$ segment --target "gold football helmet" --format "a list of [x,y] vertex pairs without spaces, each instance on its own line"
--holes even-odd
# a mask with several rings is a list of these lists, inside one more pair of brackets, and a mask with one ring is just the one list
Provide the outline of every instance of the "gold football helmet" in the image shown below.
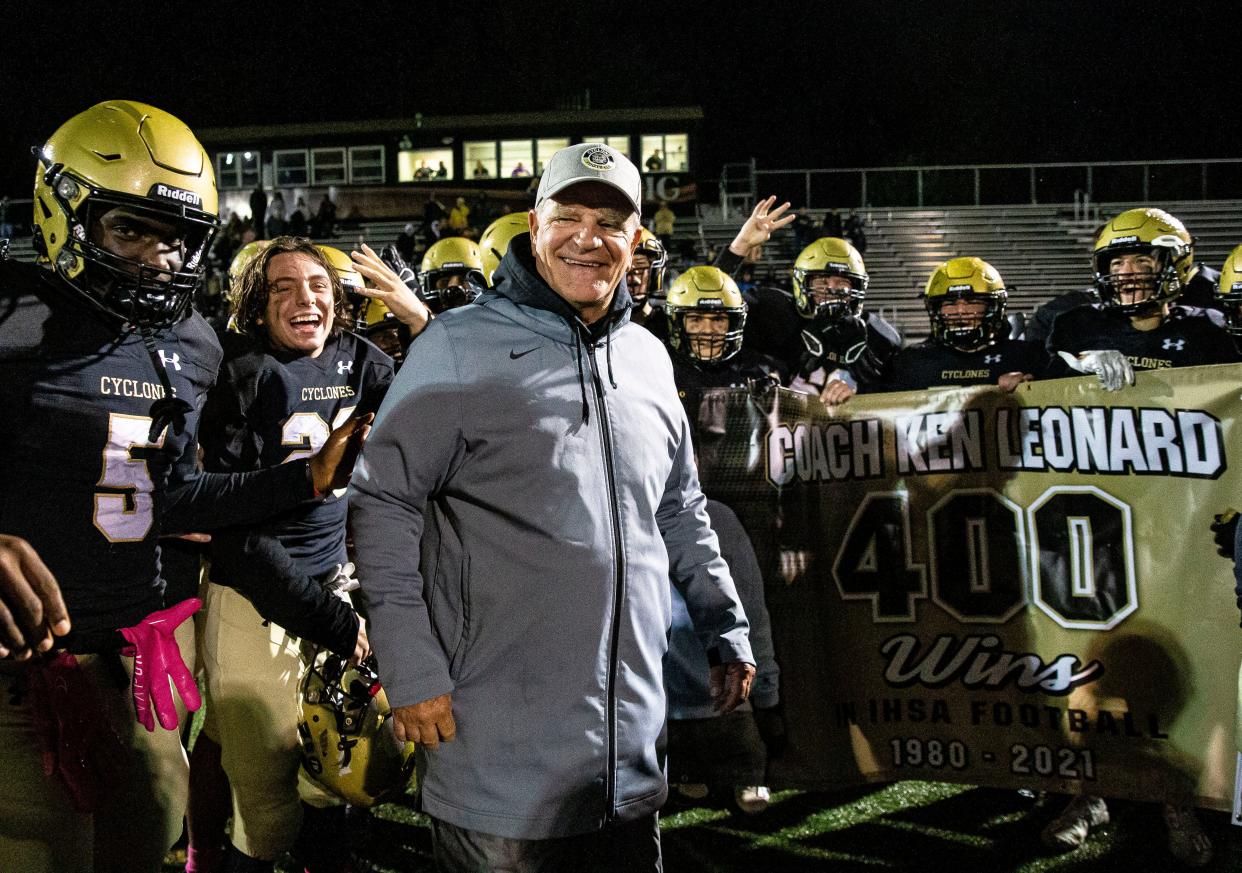
[[683,273],[671,284],[665,303],[665,310],[668,326],[668,340],[670,347],[697,361],[708,363],[718,363],[730,359],[741,350],[747,311],[747,306],[734,280],[715,266],[693,266]]
[[493,276],[514,237],[529,232],[529,221],[526,212],[516,212],[504,215],[494,221],[486,228],[479,241],[482,259],[484,278],[489,288],[493,286]]
[[[825,237],[814,241],[800,253],[793,266],[792,286],[795,303],[799,313],[805,318],[824,317],[832,320],[847,315],[859,316],[869,283],[869,278],[861,255],[851,243],[841,238]],[[849,288],[840,292],[813,292],[811,286],[814,279],[820,275],[841,277],[848,280]]]
[[447,237],[430,246],[423,257],[418,275],[419,295],[434,314],[472,302],[486,289],[483,260],[479,245],[464,237]]
[[[958,257],[945,262],[932,271],[923,294],[924,303],[931,321],[932,336],[935,341],[963,351],[973,351],[993,343],[1007,335],[1008,325],[1006,318],[1007,290],[998,271],[988,263],[976,257]],[[942,310],[944,304],[960,300],[984,303],[986,307],[978,319],[966,320],[959,316],[946,316]]]
[[639,276],[629,288],[634,304],[639,307],[646,302],[647,296],[663,299],[663,281],[668,258],[667,252],[661,240],[645,226],[639,230],[639,243],[634,253],[635,257],[644,257],[647,262],[646,268],[632,264],[626,278],[645,269],[649,271],[644,284]]
[[393,730],[391,710],[371,659],[351,668],[341,656],[330,653],[320,666],[309,667],[301,683],[299,732],[303,766],[310,778],[325,789],[355,806],[369,807],[412,786],[414,779],[414,743],[398,741]]
[[[1154,208],[1134,208],[1121,213],[1105,224],[1098,233],[1094,242],[1092,259],[1095,284],[1103,305],[1129,315],[1139,314],[1176,299],[1194,267],[1193,239],[1180,221],[1165,211]],[[1147,255],[1155,260],[1154,273],[1113,272],[1113,260],[1126,255]],[[1122,293],[1134,295],[1143,292],[1143,296],[1128,303],[1122,301]]]
[[[192,295],[205,270],[208,253],[217,228],[217,194],[211,161],[191,131],[177,118],[155,107],[131,101],[107,101],[96,105],[65,122],[36,152],[37,168],[34,186],[34,244],[41,261],[101,309],[139,326],[160,327],[175,323],[188,313]],[[99,218],[118,208],[141,227],[146,221],[167,234],[165,244],[180,249],[177,269],[161,268],[122,256],[103,246],[97,239]]]
[[1242,244],[1231,251],[1222,268],[1216,296],[1224,311],[1229,332],[1236,337],[1242,337]]

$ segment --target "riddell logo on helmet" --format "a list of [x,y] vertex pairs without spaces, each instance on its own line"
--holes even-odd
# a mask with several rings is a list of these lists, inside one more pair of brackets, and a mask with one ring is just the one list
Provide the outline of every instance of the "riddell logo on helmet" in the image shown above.
[[201,206],[202,201],[200,195],[194,192],[165,185],[161,183],[156,183],[149,192],[148,196],[171,200],[195,206]]
[[968,292],[973,290],[972,286],[968,284],[964,284],[960,285],[953,285],[946,289],[950,292]]

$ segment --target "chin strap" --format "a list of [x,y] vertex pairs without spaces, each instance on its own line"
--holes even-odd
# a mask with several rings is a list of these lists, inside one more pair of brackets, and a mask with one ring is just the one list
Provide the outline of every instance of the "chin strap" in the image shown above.
[[155,338],[149,327],[143,326],[139,328],[142,339],[164,392],[164,396],[153,403],[149,413],[152,420],[148,441],[154,443],[167,426],[172,426],[176,435],[180,436],[184,431],[187,414],[193,410],[191,404],[184,399],[176,397],[165,367],[155,347]]

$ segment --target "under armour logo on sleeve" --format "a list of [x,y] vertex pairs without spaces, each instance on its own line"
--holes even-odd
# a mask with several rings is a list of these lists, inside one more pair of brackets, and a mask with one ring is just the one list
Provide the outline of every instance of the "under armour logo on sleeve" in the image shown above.
[[1184,338],[1174,340],[1170,338],[1163,339],[1162,348],[1166,350],[1175,350],[1179,351],[1183,350],[1186,343]]
[[168,356],[163,349],[159,349],[158,354],[162,364],[166,369],[171,365],[175,371],[181,371],[182,367],[179,360],[179,354],[175,352]]
[[993,364],[1000,363],[1002,359],[1002,354],[997,354],[993,355],[984,355],[984,362],[987,364]]

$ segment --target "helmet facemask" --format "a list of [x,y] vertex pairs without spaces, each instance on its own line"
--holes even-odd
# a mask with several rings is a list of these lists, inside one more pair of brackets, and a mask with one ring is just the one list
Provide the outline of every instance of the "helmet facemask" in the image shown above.
[[[448,264],[440,268],[424,271],[419,274],[420,291],[419,295],[434,315],[474,302],[486,289],[486,283],[482,271],[460,264]],[[453,283],[452,278],[460,278],[459,283]]]
[[[634,252],[634,258],[642,257],[647,262],[643,265],[633,264],[627,274],[627,286],[634,305],[639,308],[646,303],[649,297],[663,298],[663,279],[668,257],[667,252],[659,239],[653,236],[641,242]],[[629,279],[644,272],[640,282],[630,284]]]
[[1216,299],[1223,311],[1226,321],[1226,328],[1230,334],[1236,338],[1242,337],[1242,289],[1235,291],[1226,291],[1223,287]]
[[[970,352],[993,344],[1008,333],[1008,324],[1006,317],[1006,295],[1003,291],[986,294],[981,294],[970,291],[951,292],[925,299],[925,305],[931,321],[932,335],[935,341],[960,351]],[[978,315],[946,314],[943,310],[944,306],[959,301],[985,303],[985,309]]]
[[[745,309],[718,307],[713,308],[705,304],[719,301],[704,301],[697,307],[669,307],[668,316],[670,323],[670,344],[691,359],[708,364],[722,363],[737,355],[741,351],[746,317]],[[687,327],[688,316],[694,327],[707,328],[706,319],[692,317],[713,315],[723,317],[725,330],[721,331],[703,329],[692,331]]]
[[[866,292],[866,279],[859,274],[840,269],[816,270],[794,269],[794,282],[801,287],[801,293],[795,295],[797,307],[802,316],[824,325],[848,317],[857,317],[861,315]],[[849,288],[814,290],[813,286],[819,277],[840,277],[848,281]]]
[[[100,308],[133,325],[158,329],[177,323],[188,314],[193,295],[205,270],[208,254],[219,224],[217,217],[182,203],[97,189],[54,165],[43,173],[48,190],[67,220],[68,238],[63,242],[52,266],[58,274]],[[92,238],[105,215],[120,207],[137,219],[174,227],[182,262],[178,270],[158,267],[117,254]],[[47,206],[36,200],[36,210]],[[39,234],[36,244],[46,244]]]
[[[1096,288],[1103,306],[1131,317],[1150,315],[1178,297],[1182,288],[1172,248],[1158,244],[1118,245],[1108,246],[1095,252],[1094,259]],[[1112,260],[1125,255],[1143,255],[1154,259],[1152,272],[1112,272]],[[1144,293],[1138,300],[1131,296],[1137,293]],[[1122,295],[1132,297],[1128,303]]]

